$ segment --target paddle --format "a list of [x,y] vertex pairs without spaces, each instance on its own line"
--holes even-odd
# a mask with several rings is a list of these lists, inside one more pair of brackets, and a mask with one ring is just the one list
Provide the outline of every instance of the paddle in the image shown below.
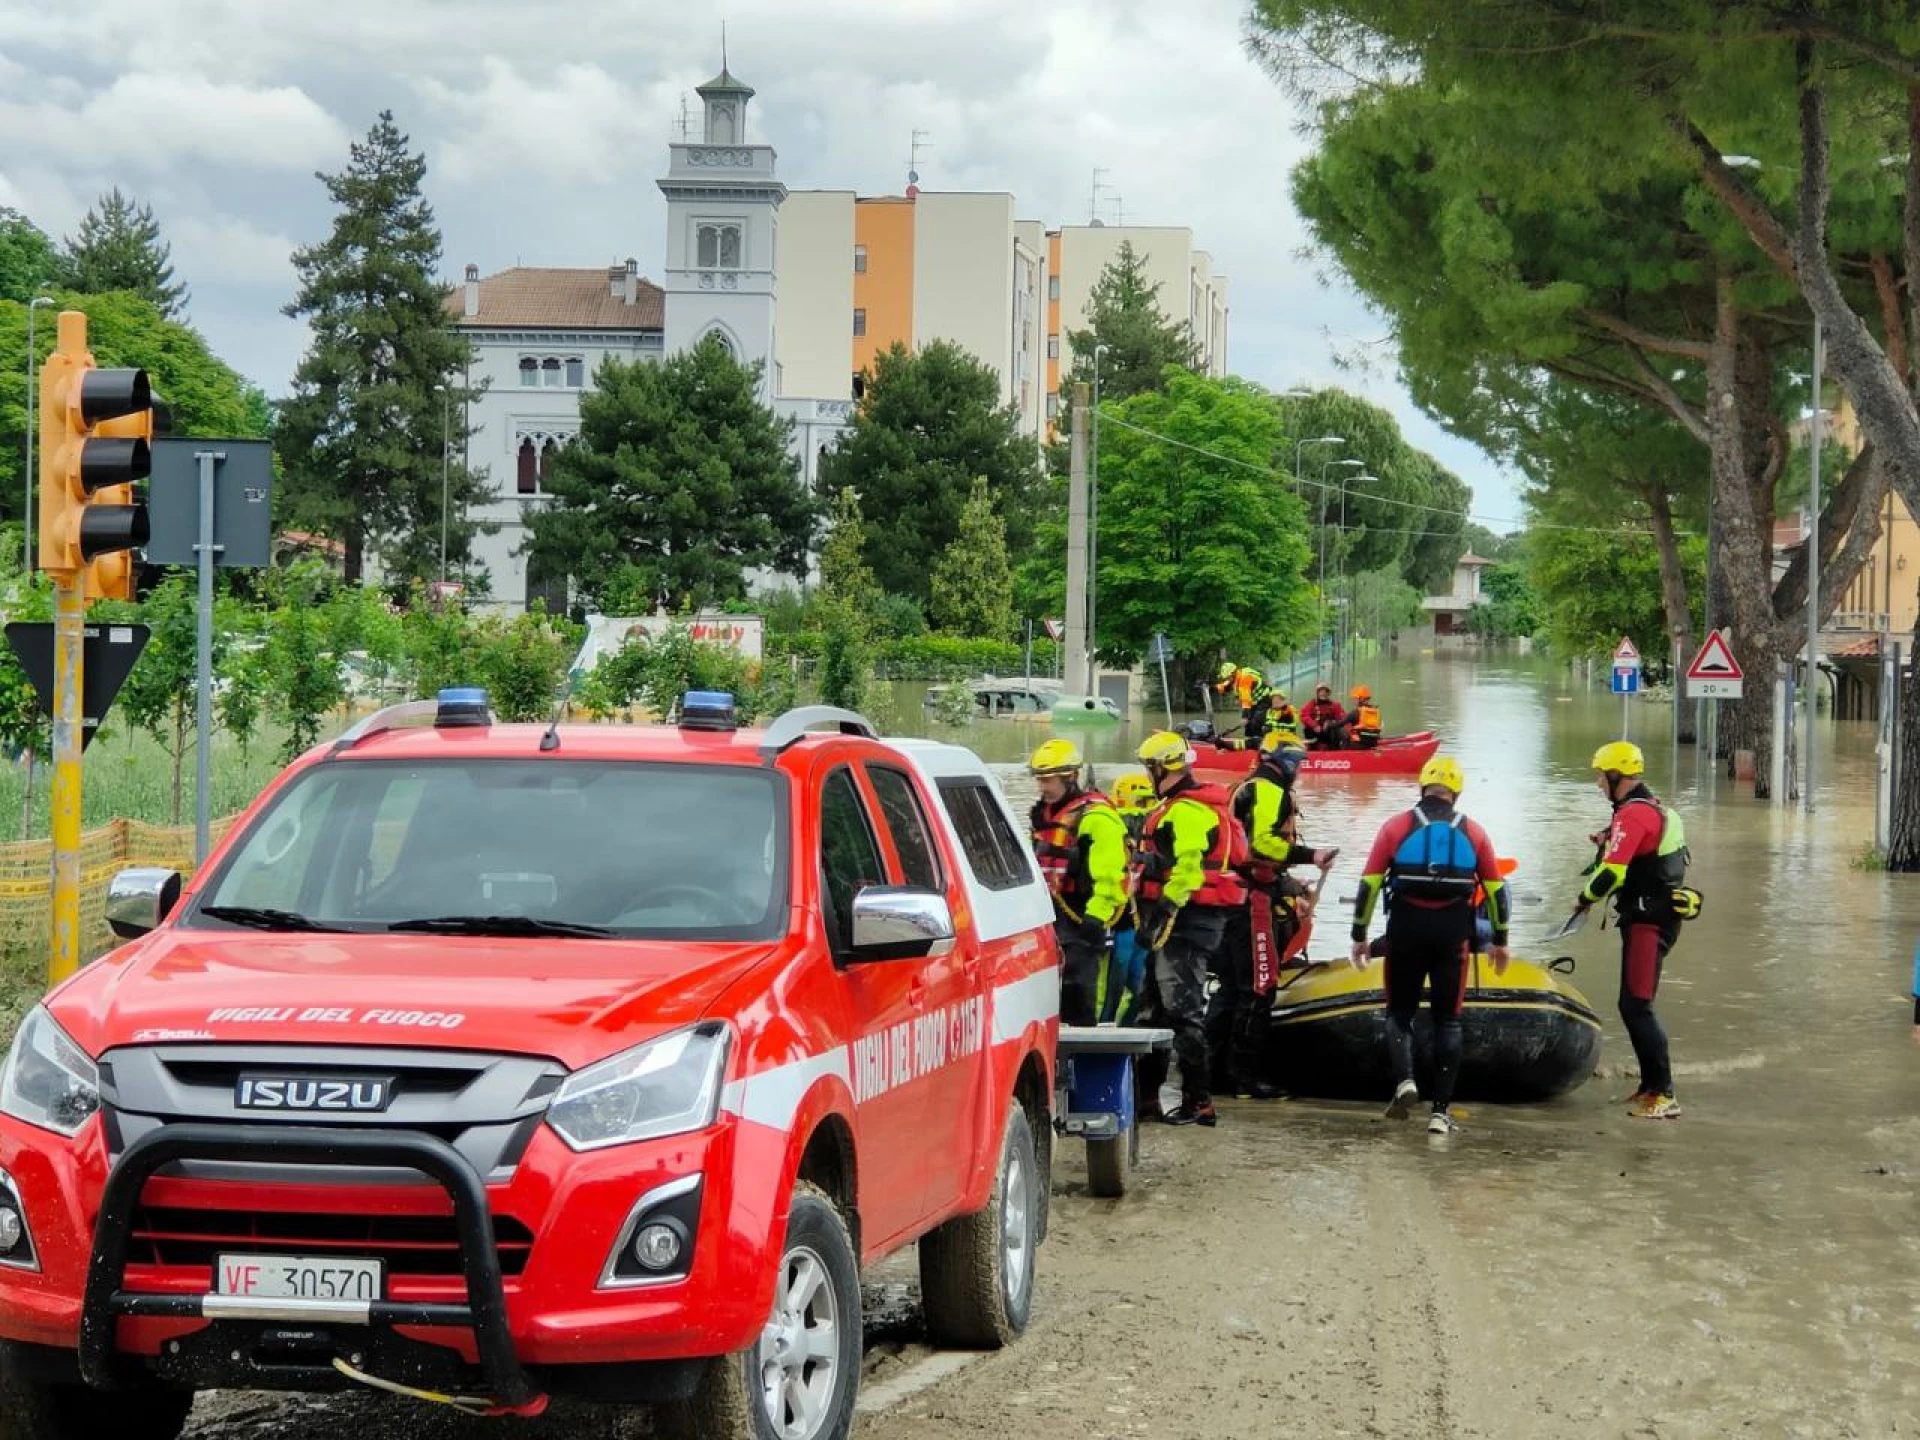
[[1583,928],[1590,912],[1589,907],[1577,907],[1562,924],[1543,938],[1541,943],[1549,943],[1569,937]]

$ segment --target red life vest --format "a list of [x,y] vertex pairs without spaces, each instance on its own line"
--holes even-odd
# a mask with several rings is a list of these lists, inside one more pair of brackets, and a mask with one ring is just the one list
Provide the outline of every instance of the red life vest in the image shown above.
[[1040,872],[1050,892],[1056,897],[1078,906],[1091,896],[1093,888],[1079,840],[1079,826],[1084,813],[1093,805],[1112,806],[1106,797],[1097,791],[1083,791],[1064,800],[1058,809],[1049,810],[1044,801],[1036,801],[1030,816],[1033,849]]
[[1140,893],[1147,901],[1161,898],[1164,880],[1173,867],[1172,837],[1170,828],[1163,844],[1160,837],[1162,824],[1174,804],[1182,799],[1200,802],[1213,812],[1216,821],[1213,841],[1202,860],[1203,882],[1191,897],[1191,903],[1222,908],[1245,904],[1248,892],[1239,871],[1246,866],[1249,853],[1244,831],[1233,814],[1233,794],[1221,785],[1195,784],[1180,788],[1149,816],[1140,838],[1145,862]]

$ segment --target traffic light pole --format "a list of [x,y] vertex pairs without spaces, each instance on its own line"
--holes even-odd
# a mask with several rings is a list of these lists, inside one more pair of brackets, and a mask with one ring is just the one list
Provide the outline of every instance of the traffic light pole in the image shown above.
[[75,973],[81,964],[81,879],[84,608],[85,604],[81,578],[77,573],[54,576],[54,699],[52,725],[51,851],[52,865],[50,984],[56,984]]
[[210,846],[210,756],[212,725],[212,637],[214,618],[214,572],[220,547],[214,542],[216,464],[225,459],[225,452],[196,451],[199,491],[197,562],[198,594],[196,716],[196,808],[195,867],[205,862]]

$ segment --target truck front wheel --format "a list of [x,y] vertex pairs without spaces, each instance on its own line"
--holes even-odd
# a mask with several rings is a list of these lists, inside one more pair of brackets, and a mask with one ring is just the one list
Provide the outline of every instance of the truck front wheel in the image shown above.
[[179,1440],[193,1403],[192,1393],[155,1387],[127,1390],[97,1391],[80,1384],[50,1382],[25,1373],[0,1350],[0,1440]]
[[919,1241],[919,1263],[926,1328],[933,1343],[966,1348],[998,1349],[1024,1331],[1031,1313],[1040,1209],[1043,1201],[1034,1141],[1025,1111],[1016,1100],[1008,1109],[993,1197],[983,1211],[949,1220]]
[[758,1340],[742,1352],[711,1361],[693,1397],[655,1413],[656,1431],[666,1440],[843,1440],[850,1433],[862,1355],[862,1312],[857,1259],[845,1220],[824,1192],[803,1181],[794,1191],[771,1315]]

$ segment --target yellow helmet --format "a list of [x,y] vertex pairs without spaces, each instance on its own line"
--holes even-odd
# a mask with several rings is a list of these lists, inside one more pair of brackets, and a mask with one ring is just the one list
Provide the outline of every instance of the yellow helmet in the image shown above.
[[1149,735],[1139,748],[1137,754],[1140,761],[1151,769],[1166,771],[1183,771],[1189,763],[1190,751],[1186,739],[1170,731],[1162,730]]
[[1285,690],[1274,686],[1271,692],[1273,701],[1277,704],[1285,704],[1288,700],[1288,696]]
[[1237,673],[1238,667],[1234,662],[1228,661],[1222,664],[1217,672],[1217,679],[1222,681],[1231,680]]
[[1351,698],[1361,701],[1371,700],[1371,692],[1370,687],[1364,684],[1353,686],[1351,693]]
[[1304,744],[1304,738],[1296,726],[1274,726],[1267,731],[1260,741],[1259,748],[1263,754],[1270,754],[1284,746],[1300,746]]
[[1425,763],[1419,775],[1419,784],[1422,790],[1430,786],[1437,786],[1445,788],[1457,796],[1464,790],[1464,774],[1458,762],[1450,756],[1436,755]]
[[1073,775],[1078,773],[1083,763],[1082,754],[1077,744],[1066,738],[1055,738],[1045,742],[1034,751],[1027,768],[1034,776]]
[[1152,782],[1147,776],[1136,773],[1128,773],[1116,779],[1111,788],[1111,798],[1117,806],[1123,809],[1143,808],[1152,804],[1156,798]]
[[1629,776],[1643,775],[1645,768],[1644,757],[1640,748],[1631,742],[1617,741],[1602,746],[1595,753],[1590,767],[1596,771],[1616,773]]

